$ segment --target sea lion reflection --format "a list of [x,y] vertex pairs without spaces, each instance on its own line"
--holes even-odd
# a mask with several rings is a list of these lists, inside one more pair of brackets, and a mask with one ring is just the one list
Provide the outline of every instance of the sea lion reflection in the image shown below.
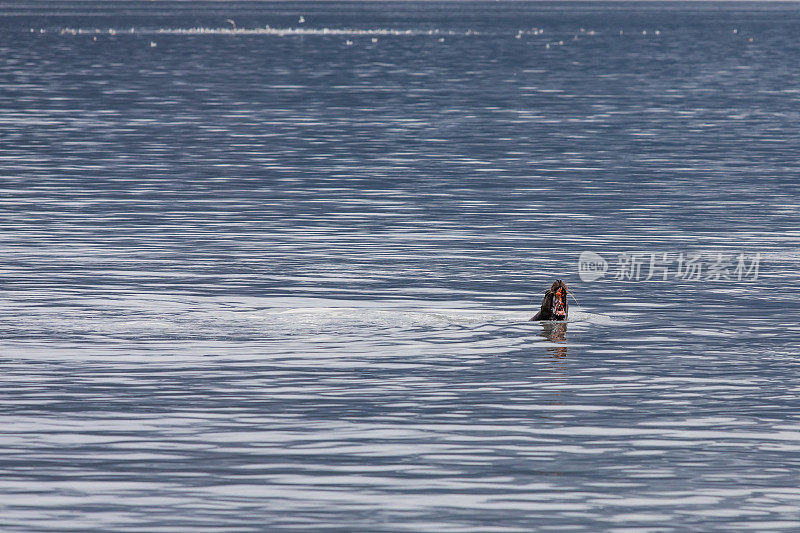
[[566,357],[568,353],[568,349],[566,345],[557,345],[566,343],[567,322],[543,322],[541,336],[554,343],[559,343],[554,346],[550,346],[546,349],[554,356],[552,357],[562,358]]

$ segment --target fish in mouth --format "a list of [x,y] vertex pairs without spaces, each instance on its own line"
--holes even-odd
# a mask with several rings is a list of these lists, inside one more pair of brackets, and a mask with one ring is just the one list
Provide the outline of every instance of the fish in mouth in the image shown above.
[[566,318],[566,304],[565,299],[566,295],[563,289],[559,288],[556,292],[553,299],[552,314],[558,318],[562,319]]
[[567,287],[562,280],[556,280],[552,285],[545,293],[540,309],[535,316],[530,319],[531,321],[550,320],[566,320],[568,316]]

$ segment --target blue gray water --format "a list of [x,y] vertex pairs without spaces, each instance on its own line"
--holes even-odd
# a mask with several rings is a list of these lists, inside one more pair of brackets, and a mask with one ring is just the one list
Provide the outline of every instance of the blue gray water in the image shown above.
[[[269,3],[3,2],[0,6],[0,380],[0,528],[4,531],[575,531],[798,530],[800,523],[800,389],[798,283],[800,108],[800,12],[793,4],[545,3]],[[613,279],[580,280],[577,255],[591,250],[613,261],[620,252],[762,254],[758,280]],[[568,324],[527,323],[551,281],[563,278],[577,296]]]

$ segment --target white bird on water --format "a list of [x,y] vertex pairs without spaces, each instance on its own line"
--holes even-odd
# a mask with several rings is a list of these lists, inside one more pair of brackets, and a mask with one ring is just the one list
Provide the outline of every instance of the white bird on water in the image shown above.
[[298,20],[299,25],[300,24],[302,24],[306,21],[305,20],[304,16],[301,15]]
[[226,19],[226,23],[227,22],[232,25],[232,29],[235,31],[237,29],[235,21],[231,19]]

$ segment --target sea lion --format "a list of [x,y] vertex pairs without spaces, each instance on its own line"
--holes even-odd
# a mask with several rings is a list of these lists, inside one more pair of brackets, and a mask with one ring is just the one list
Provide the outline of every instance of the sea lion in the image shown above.
[[568,314],[567,287],[562,280],[556,280],[552,285],[545,293],[540,310],[529,321],[536,321],[567,320]]

